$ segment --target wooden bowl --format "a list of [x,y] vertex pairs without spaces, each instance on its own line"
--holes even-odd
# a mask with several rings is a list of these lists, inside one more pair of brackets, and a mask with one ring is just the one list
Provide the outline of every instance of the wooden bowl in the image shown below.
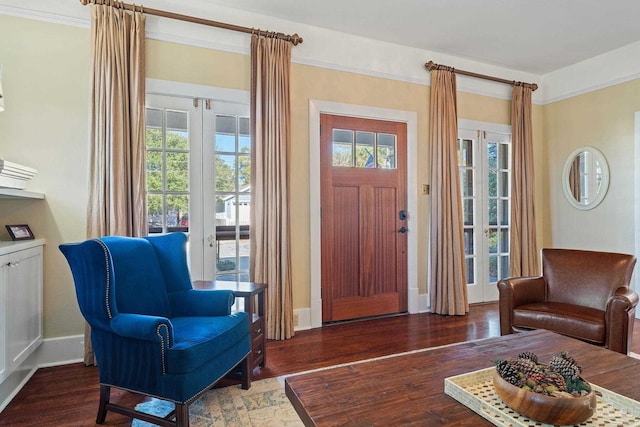
[[588,394],[578,397],[556,397],[545,395],[522,389],[506,381],[495,370],[493,378],[493,382],[497,393],[505,405],[531,420],[554,425],[572,425],[582,423],[591,417],[596,409],[597,399],[595,392],[591,390]]

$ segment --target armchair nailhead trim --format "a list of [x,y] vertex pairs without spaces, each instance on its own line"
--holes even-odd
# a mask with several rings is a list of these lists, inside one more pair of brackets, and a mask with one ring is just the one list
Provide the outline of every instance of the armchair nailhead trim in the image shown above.
[[109,253],[108,249],[102,241],[98,239],[93,240],[100,244],[104,252],[105,260],[106,281],[105,304],[107,312],[109,319],[113,318],[112,314],[109,301],[110,289],[110,282],[111,278],[110,276]]
[[157,334],[161,342],[161,356],[163,375],[167,375],[166,374],[165,347],[164,338],[161,332],[161,328],[165,328],[167,337],[167,349],[170,345],[169,334],[169,330],[168,325],[164,324],[160,324],[157,328]]

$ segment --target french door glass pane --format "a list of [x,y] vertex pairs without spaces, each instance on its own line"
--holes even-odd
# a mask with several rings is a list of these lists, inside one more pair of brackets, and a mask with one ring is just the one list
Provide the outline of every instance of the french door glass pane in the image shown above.
[[473,255],[474,253],[474,234],[473,229],[464,228],[464,237],[465,255]]
[[215,168],[216,192],[234,192],[236,188],[237,177],[236,174],[236,155],[226,155],[216,154]]
[[509,229],[507,228],[501,228],[500,233],[500,251],[504,253],[505,252],[509,252]]
[[189,115],[188,111],[157,108],[146,108],[146,180],[148,223],[148,233],[158,233],[172,231],[188,231],[189,203]]
[[470,197],[474,195],[473,187],[474,183],[473,178],[474,171],[471,169],[463,169],[461,176],[461,188],[463,197]]
[[460,165],[464,167],[470,167],[474,166],[473,153],[473,144],[472,146],[473,141],[469,139],[463,139],[459,141],[459,157]]
[[474,218],[473,199],[467,199],[463,201],[463,215],[464,225],[466,226],[470,226],[474,225]]
[[172,192],[189,192],[189,154],[184,152],[166,152],[166,190]]
[[500,204],[501,206],[501,224],[506,225],[508,225],[510,221],[509,204],[509,200],[501,200]]
[[475,283],[475,259],[473,258],[467,258],[466,261],[467,284],[471,284]]
[[488,247],[489,253],[497,253],[498,251],[498,247],[497,230],[494,228],[490,228],[487,234],[488,242]]
[[248,117],[224,115],[216,115],[215,191],[216,231],[215,235],[216,253],[216,280],[248,280],[249,258],[249,244],[250,210],[251,197],[250,192],[251,157],[250,122]]
[[498,154],[497,145],[496,143],[488,142],[487,145],[488,166],[491,170],[497,168],[497,160]]

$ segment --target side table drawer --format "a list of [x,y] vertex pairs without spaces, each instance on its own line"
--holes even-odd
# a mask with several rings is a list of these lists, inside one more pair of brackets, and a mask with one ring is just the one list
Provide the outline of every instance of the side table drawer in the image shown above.
[[251,332],[252,340],[254,340],[259,336],[264,335],[264,318],[255,316],[252,320],[251,327]]
[[252,368],[260,366],[264,366],[265,338],[264,323],[264,317],[259,317],[252,323],[251,327],[252,349],[252,355],[251,362]]
[[253,339],[252,344],[252,359],[251,363],[253,368],[263,364],[264,356],[264,347],[265,343],[262,335]]

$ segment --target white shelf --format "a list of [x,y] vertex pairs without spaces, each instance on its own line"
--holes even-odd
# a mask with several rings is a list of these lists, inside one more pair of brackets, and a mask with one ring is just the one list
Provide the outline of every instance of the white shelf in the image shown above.
[[33,192],[29,191],[16,189],[6,188],[0,188],[0,198],[25,199],[44,199],[45,195],[42,193]]

